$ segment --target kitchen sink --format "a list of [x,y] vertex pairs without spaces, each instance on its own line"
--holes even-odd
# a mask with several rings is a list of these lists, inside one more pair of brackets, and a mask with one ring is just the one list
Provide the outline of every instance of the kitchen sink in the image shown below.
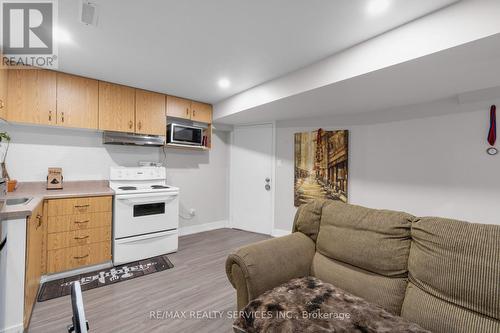
[[29,203],[32,199],[33,198],[27,198],[25,197],[21,198],[7,198],[5,204],[8,206],[21,205],[25,205]]

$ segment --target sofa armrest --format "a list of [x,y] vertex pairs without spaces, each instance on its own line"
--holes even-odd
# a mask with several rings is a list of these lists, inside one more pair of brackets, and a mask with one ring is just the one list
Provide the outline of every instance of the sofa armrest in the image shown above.
[[250,300],[254,299],[266,291],[278,286],[292,279],[309,275],[312,261],[315,251],[315,243],[309,237],[299,232],[290,235],[263,241],[240,248],[233,253],[229,255],[226,261],[226,272],[230,282],[237,291],[238,310],[242,309]]

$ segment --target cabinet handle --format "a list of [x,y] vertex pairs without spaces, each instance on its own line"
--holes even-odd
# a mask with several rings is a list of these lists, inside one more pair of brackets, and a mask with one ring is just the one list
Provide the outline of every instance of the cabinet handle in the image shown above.
[[77,256],[73,257],[73,258],[78,260],[86,258],[90,255],[88,254],[87,254],[83,256]]
[[138,125],[138,129],[140,130],[142,126],[141,122],[139,122]]
[[64,112],[62,112],[61,115],[61,122],[64,123]]
[[195,117],[196,117],[196,112],[194,109],[193,112],[192,116]]
[[79,224],[84,224],[90,222],[89,220],[84,220],[86,221],[74,221],[74,223]]
[[90,206],[90,204],[85,204],[87,205],[75,205],[74,208],[85,208]]
[[89,235],[81,237],[74,237],[75,240],[83,240],[89,238]]
[[49,114],[48,119],[50,123],[52,120],[52,112],[53,111],[49,110]]
[[0,100],[0,109],[3,109],[4,108],[4,104],[3,100]]
[[189,108],[186,108],[186,116],[189,116]]
[[133,122],[131,121],[129,121],[129,127],[131,130],[133,126]]
[[42,216],[39,214],[37,214],[36,218],[38,221],[37,230],[40,226],[41,228],[42,222]]

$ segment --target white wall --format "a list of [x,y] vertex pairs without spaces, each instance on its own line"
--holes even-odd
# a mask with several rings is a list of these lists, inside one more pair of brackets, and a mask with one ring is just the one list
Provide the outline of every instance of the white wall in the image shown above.
[[[486,154],[487,146],[486,142],[489,112],[487,108],[476,111],[379,124],[323,128],[328,129],[350,129],[349,186],[349,203],[375,208],[402,210],[418,216],[427,216],[432,215],[466,220],[479,223],[500,224],[500,155],[490,156]],[[322,121],[315,127],[290,126],[278,123],[277,134],[277,164],[275,229],[290,230],[296,210],[293,205],[294,151],[293,133],[312,130],[325,125]]]
[[[6,163],[11,178],[21,181],[42,181],[46,179],[48,167],[63,167],[64,180],[96,180],[109,179],[109,166],[137,166],[138,161],[164,161],[164,156],[161,148],[149,147],[102,145],[102,132],[75,129],[7,124],[1,124],[0,131],[7,131],[12,137]],[[226,221],[228,214],[228,184],[229,136],[227,132],[215,131],[213,137],[213,149],[209,152],[190,151],[167,149],[167,179],[169,183],[181,188],[181,214],[187,217],[190,208],[196,209],[196,216],[190,220],[181,219],[181,227],[217,222]]]

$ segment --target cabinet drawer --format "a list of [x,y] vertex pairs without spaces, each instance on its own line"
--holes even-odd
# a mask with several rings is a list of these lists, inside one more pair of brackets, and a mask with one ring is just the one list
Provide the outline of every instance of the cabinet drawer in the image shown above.
[[48,234],[55,233],[89,229],[107,227],[111,227],[112,213],[110,212],[99,212],[101,213],[78,214],[74,215],[54,216],[49,216],[48,221]]
[[48,273],[52,273],[64,271],[77,268],[84,266],[101,263],[111,259],[111,242],[107,241],[108,242],[103,242],[80,246],[48,251]]
[[48,200],[48,216],[56,216],[71,215],[87,213],[100,212],[111,212],[112,208],[112,196],[104,196],[102,197],[86,197],[78,198],[58,199]]
[[111,227],[105,227],[103,228],[99,228],[87,229],[65,232],[56,233],[52,233],[48,235],[48,250],[53,250],[85,245],[107,241],[107,243],[111,241]]

